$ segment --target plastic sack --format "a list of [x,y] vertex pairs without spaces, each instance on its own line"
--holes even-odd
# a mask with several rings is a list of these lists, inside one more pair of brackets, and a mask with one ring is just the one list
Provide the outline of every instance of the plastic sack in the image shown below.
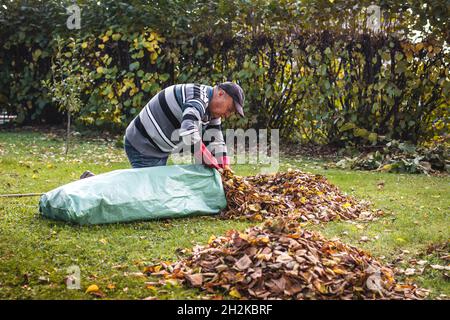
[[199,165],[174,165],[135,169],[118,170],[75,181],[57,188],[42,195],[39,204],[39,211],[43,216],[53,219],[71,222],[82,225],[87,225],[167,218],[175,218],[196,215],[212,215],[217,213],[226,206],[226,200],[219,171]]

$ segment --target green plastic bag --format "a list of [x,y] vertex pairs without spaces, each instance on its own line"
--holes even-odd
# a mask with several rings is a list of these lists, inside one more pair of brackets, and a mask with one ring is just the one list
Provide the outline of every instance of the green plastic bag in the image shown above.
[[166,218],[185,217],[195,215],[211,215],[216,214],[227,205],[220,174],[217,170],[207,168],[201,165],[175,165],[146,168],[118,170],[76,181],[57,188],[41,196],[39,204],[39,210],[44,217],[86,225]]

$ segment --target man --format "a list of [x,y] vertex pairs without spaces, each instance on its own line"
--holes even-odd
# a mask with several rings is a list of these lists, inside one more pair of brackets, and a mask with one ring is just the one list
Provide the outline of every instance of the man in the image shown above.
[[[213,87],[205,85],[193,84],[180,84],[171,86],[161,91],[152,98],[129,125],[126,130],[124,141],[125,151],[132,167],[137,168],[159,166],[166,165],[168,156],[174,151],[181,141],[185,144],[194,146],[194,156],[198,162],[213,168],[226,170],[230,169],[225,142],[221,130],[221,119],[229,117],[232,113],[236,112],[242,117],[244,116],[243,105],[245,98],[242,88],[237,84],[230,82],[225,82]],[[205,131],[214,133],[205,135],[211,138],[203,142],[201,126],[205,125]],[[89,172],[84,172],[82,179],[93,174]]]

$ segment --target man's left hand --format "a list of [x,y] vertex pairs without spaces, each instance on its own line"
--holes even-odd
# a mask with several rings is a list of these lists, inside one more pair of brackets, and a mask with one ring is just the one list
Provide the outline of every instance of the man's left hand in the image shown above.
[[221,168],[223,168],[223,171],[228,171],[234,174],[234,172],[229,165],[225,165]]

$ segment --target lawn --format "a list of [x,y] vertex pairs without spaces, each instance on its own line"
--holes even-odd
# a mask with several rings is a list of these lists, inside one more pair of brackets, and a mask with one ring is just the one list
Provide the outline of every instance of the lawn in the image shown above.
[[[97,284],[105,295],[105,299],[141,299],[152,295],[160,299],[200,299],[204,294],[196,290],[167,285],[157,290],[147,288],[144,281],[149,281],[138,272],[147,264],[155,261],[177,259],[176,249],[191,247],[196,244],[205,244],[211,235],[221,234],[230,229],[244,229],[253,223],[239,221],[221,220],[214,217],[200,217],[121,224],[81,227],[44,219],[39,216],[37,206],[39,197],[0,198],[0,299],[96,299],[85,291],[90,284]],[[450,178],[419,175],[396,174],[325,169],[323,160],[311,159],[299,157],[282,157],[280,169],[297,168],[309,172],[322,174],[344,191],[359,198],[372,201],[375,207],[384,210],[386,214],[380,220],[365,223],[340,221],[306,227],[318,230],[327,237],[340,237],[344,242],[363,248],[385,263],[395,263],[400,268],[414,268],[414,260],[427,260],[429,264],[447,265],[431,248],[448,245],[443,250],[448,252],[449,242]],[[64,144],[62,138],[49,132],[29,131],[0,131],[0,194],[45,192],[76,179],[87,169],[99,173],[130,167],[125,155],[114,140],[75,137],[69,155],[64,155]],[[431,269],[428,265],[422,275],[398,276],[402,280],[410,280],[431,291],[429,298],[434,298],[444,295],[450,296],[449,271]],[[73,265],[79,266],[81,273],[81,290],[67,290],[64,278],[68,275],[67,269]],[[234,166],[237,175],[254,175],[259,168],[249,165]],[[384,187],[377,186],[382,182]]]

